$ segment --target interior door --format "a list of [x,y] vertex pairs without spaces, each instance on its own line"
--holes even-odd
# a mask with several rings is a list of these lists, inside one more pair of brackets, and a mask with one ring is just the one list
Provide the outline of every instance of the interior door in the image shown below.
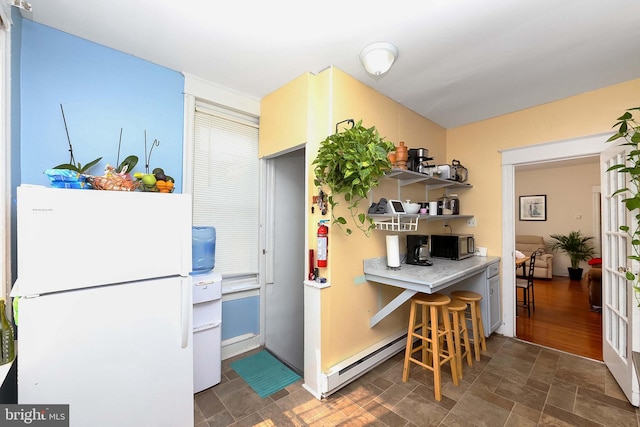
[[625,273],[630,270],[637,275],[640,271],[638,262],[629,260],[628,256],[632,253],[631,238],[627,233],[620,230],[620,226],[631,225],[635,222],[635,216],[628,212],[622,200],[627,196],[623,193],[612,196],[617,190],[627,187],[627,178],[625,174],[614,172],[606,172],[611,165],[625,163],[628,150],[627,146],[616,145],[604,151],[601,155],[603,226],[602,234],[603,242],[602,306],[603,324],[603,355],[604,361],[630,402],[637,407],[640,403],[638,377],[635,373],[632,352],[640,349],[638,334],[640,314],[631,281],[627,281]]
[[305,150],[301,149],[294,152],[279,156],[270,160],[272,178],[268,179],[269,209],[270,220],[267,220],[267,234],[272,254],[268,259],[271,264],[267,269],[265,305],[265,347],[276,356],[299,372],[303,372],[304,366],[304,295],[303,282],[305,278],[305,263],[306,259],[304,250],[305,208],[304,196],[305,192]]

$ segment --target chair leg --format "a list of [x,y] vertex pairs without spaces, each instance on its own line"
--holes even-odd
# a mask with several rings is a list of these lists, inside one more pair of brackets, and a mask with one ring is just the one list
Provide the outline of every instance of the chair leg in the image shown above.
[[477,302],[474,302],[475,312],[476,317],[477,315],[478,323],[479,339],[481,346],[482,349],[486,351],[487,350],[486,343],[485,333],[483,323],[481,310],[479,301],[475,301]]
[[530,287],[531,294],[530,296],[531,300],[531,304],[534,312],[535,310],[535,300],[534,285],[533,280]]
[[440,401],[442,397],[441,392],[441,386],[440,347],[438,332],[438,315],[437,310],[430,310],[431,318],[431,340],[433,363],[434,383],[435,399]]
[[413,338],[414,328],[416,313],[416,304],[412,301],[410,312],[410,316],[408,330],[407,343],[405,353],[405,358],[403,368],[403,372],[402,381],[405,382],[408,380],[410,364],[410,360],[413,344]]

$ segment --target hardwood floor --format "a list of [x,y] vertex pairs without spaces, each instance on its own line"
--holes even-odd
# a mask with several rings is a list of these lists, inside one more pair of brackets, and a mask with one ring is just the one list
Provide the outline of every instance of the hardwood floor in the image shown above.
[[531,317],[527,317],[527,309],[518,307],[517,311],[516,326],[516,334],[517,338],[533,343],[596,360],[602,361],[602,313],[592,311],[588,299],[588,289],[585,281],[571,281],[568,277],[554,276],[552,280],[536,279],[534,283],[535,301],[535,310],[531,310]]

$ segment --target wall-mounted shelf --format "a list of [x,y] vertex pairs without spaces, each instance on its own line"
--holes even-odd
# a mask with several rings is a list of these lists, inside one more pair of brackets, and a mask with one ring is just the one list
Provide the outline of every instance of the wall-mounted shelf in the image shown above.
[[368,215],[373,219],[376,228],[376,230],[405,232],[416,231],[420,215],[416,214],[397,214],[393,215],[381,214],[372,214]]
[[394,231],[401,232],[416,231],[419,220],[424,220],[428,222],[435,221],[465,219],[472,218],[474,215],[439,215],[435,216],[416,214],[398,214],[394,215],[388,214],[371,214],[370,216],[374,221],[377,230],[386,231]]
[[[443,221],[474,218],[474,215],[445,215],[401,214],[373,214],[369,215],[374,221],[376,230],[404,232],[413,231],[417,230],[419,220],[424,220],[428,222],[435,221]],[[402,199],[400,193],[401,187],[413,184],[420,184],[425,186],[427,191],[440,188],[453,189],[463,189],[474,188],[471,184],[445,179],[434,177],[426,174],[400,169],[392,169],[383,177],[387,179],[393,179],[398,181],[398,199]],[[372,193],[370,193],[370,198],[372,197]]]
[[384,176],[387,178],[399,180],[399,185],[404,186],[416,183],[421,183],[427,186],[428,189],[447,188],[455,189],[458,188],[470,188],[474,187],[470,184],[447,179],[443,179],[417,172],[399,169],[393,169]]

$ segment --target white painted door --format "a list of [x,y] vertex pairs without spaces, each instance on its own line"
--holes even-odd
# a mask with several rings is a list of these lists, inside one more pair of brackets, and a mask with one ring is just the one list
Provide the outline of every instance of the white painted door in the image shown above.
[[616,145],[602,152],[601,156],[603,227],[602,233],[603,261],[602,287],[603,345],[603,357],[605,363],[631,403],[636,406],[640,404],[638,379],[633,365],[632,352],[640,350],[639,327],[640,312],[637,300],[632,287],[632,281],[627,280],[625,272],[630,271],[636,275],[640,273],[639,263],[628,258],[632,253],[631,239],[628,233],[620,230],[620,225],[634,227],[635,217],[626,208],[622,200],[629,194],[625,192],[613,195],[618,190],[626,187],[628,179],[626,174],[615,172],[606,172],[611,165],[625,163],[628,150],[626,146]]
[[267,220],[267,232],[268,246],[272,252],[268,260],[266,279],[265,314],[265,347],[280,359],[288,364],[299,372],[303,372],[304,366],[304,295],[303,282],[306,278],[305,271],[306,259],[304,251],[305,209],[304,195],[305,191],[305,150],[301,149],[269,160],[271,175],[268,179],[269,211],[271,218]]

